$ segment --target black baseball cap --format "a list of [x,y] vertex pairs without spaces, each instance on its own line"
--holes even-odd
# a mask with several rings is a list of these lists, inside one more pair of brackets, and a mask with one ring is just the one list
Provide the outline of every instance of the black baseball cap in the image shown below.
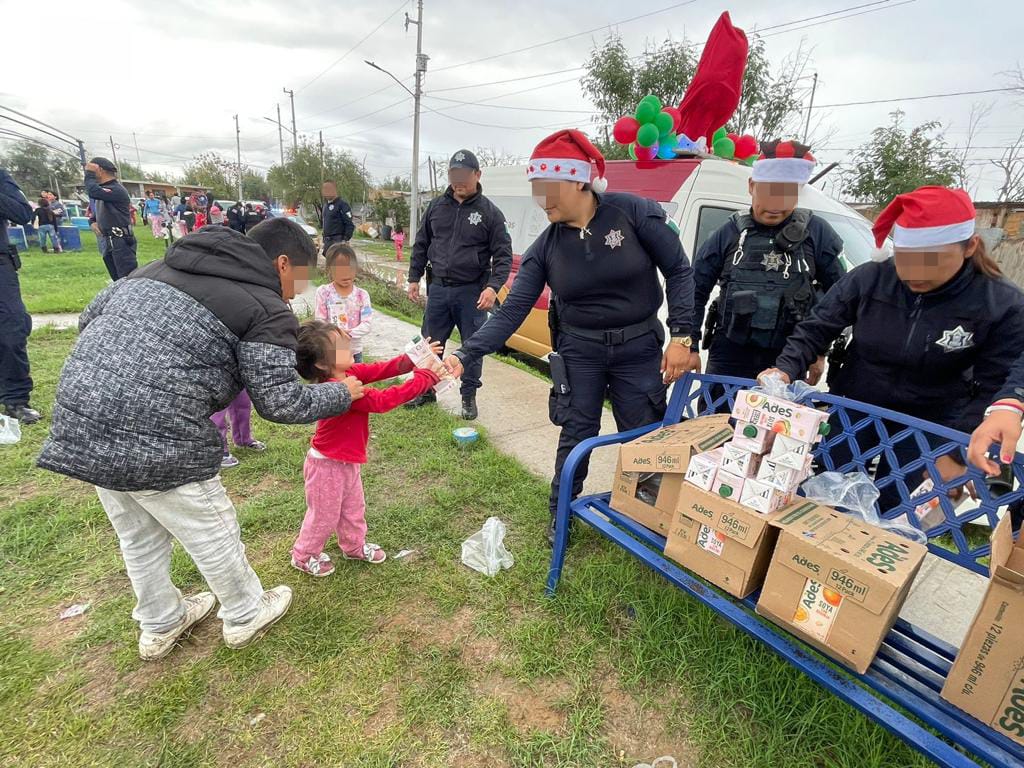
[[469,169],[475,171],[480,171],[479,163],[475,155],[470,151],[465,149],[461,149],[452,156],[449,163],[449,170],[462,168],[463,169]]
[[100,168],[110,173],[117,173],[117,167],[108,159],[104,157],[94,157],[90,162],[96,165]]

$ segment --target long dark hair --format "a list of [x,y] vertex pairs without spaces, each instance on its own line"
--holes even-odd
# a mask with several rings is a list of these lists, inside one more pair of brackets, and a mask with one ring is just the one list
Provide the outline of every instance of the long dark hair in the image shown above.
[[[973,263],[974,269],[981,274],[994,279],[1003,277],[1003,273],[997,262],[990,256],[985,242],[981,237],[977,237],[975,251],[970,257]],[[971,238],[960,243],[966,249],[970,246]]]

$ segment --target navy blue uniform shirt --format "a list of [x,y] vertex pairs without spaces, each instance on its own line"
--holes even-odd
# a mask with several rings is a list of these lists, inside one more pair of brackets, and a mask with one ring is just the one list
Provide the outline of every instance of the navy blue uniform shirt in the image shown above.
[[109,235],[112,228],[118,227],[126,231],[131,227],[131,215],[132,203],[128,192],[116,179],[100,184],[97,180],[95,173],[91,171],[85,171],[84,182],[88,196],[93,202],[96,222],[104,235]]
[[323,238],[337,238],[343,240],[350,240],[355,229],[350,206],[343,198],[337,197],[326,204],[323,209]]

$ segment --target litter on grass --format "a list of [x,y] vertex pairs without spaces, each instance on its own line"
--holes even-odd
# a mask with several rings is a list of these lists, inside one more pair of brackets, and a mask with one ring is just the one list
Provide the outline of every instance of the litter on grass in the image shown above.
[[81,603],[72,605],[65,609],[59,614],[59,619],[64,620],[82,615],[91,608],[91,603]]

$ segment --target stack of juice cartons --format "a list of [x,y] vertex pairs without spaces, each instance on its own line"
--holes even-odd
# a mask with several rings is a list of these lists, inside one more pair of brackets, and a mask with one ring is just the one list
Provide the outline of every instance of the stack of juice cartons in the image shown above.
[[763,514],[771,513],[789,504],[796,489],[810,475],[813,445],[828,433],[827,413],[749,390],[737,392],[732,415],[736,422],[733,439],[716,450],[693,456],[685,479],[690,483]]

